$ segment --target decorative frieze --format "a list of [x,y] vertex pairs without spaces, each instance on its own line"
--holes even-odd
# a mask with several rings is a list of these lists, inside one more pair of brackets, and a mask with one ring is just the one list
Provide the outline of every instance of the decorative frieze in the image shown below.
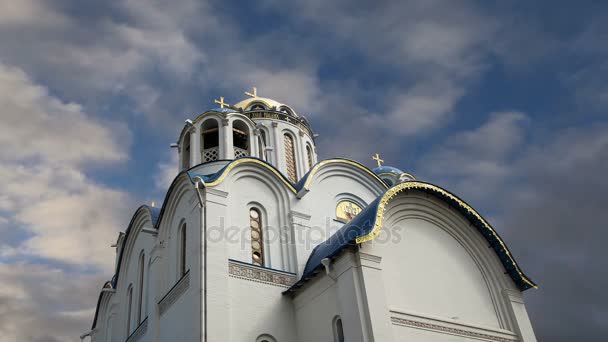
[[247,264],[229,259],[229,276],[232,277],[272,285],[284,287],[289,287],[296,282],[296,276],[295,274]]
[[160,315],[163,315],[172,304],[176,302],[179,297],[189,288],[190,282],[190,274],[189,270],[160,301],[158,304],[159,310]]
[[127,338],[126,342],[134,342],[138,341],[146,334],[148,325],[148,318],[146,317],[140,324],[134,332]]
[[395,324],[418,328],[440,332],[475,338],[488,341],[507,342],[516,342],[519,340],[515,338],[508,338],[500,336],[486,334],[473,331],[456,328],[447,326],[418,321],[411,320],[398,317],[391,317],[391,322]]

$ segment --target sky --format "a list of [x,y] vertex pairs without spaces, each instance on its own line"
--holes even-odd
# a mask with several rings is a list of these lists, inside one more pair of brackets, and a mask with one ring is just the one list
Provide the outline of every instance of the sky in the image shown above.
[[308,118],[316,134],[320,158],[347,157],[373,168],[372,154],[379,153],[387,163],[454,192],[478,210],[498,231],[527,275],[541,287],[524,292],[528,311],[539,341],[603,341],[608,335],[608,263],[604,242],[608,237],[608,181],[608,3],[600,1],[322,1],[163,1],[159,0],[91,1],[67,0],[0,0],[0,283],[0,335],[6,341],[73,341],[90,328],[100,286],[112,276],[115,252],[110,246],[140,203],[162,202],[167,187],[176,173],[176,155],[168,146],[176,140],[185,120],[216,106],[212,100],[223,95],[230,104],[245,98],[243,92],[256,85],[259,94],[288,104]]

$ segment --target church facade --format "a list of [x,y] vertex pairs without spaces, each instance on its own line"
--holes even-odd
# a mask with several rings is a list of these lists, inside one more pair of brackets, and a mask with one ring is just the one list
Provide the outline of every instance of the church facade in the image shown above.
[[187,121],[176,143],[180,170],[169,188],[161,207],[143,206],[136,210],[125,232],[117,238],[115,275],[101,287],[92,328],[80,338],[100,342],[134,341],[333,342],[476,341],[527,342],[536,340],[521,293],[536,286],[523,272],[502,240],[483,217],[457,196],[436,185],[421,181],[396,168],[383,166],[377,154],[378,168],[372,170],[350,159],[318,160],[314,134],[307,120],[289,106],[257,95],[255,90],[244,100],[232,106],[218,100],[219,107]]

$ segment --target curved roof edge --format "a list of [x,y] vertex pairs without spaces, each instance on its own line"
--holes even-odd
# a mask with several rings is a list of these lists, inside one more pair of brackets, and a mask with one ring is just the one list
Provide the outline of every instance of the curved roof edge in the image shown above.
[[537,288],[536,284],[523,273],[505,243],[484,218],[465,202],[448,191],[429,183],[417,181],[401,183],[391,188],[367,206],[363,211],[324,242],[314,248],[307,262],[301,279],[283,293],[293,293],[316,274],[322,265],[321,260],[334,257],[346,247],[372,240],[379,234],[387,205],[397,194],[410,189],[414,189],[426,192],[444,201],[461,213],[482,235],[494,250],[506,271],[521,291],[531,288]]
[[232,169],[239,165],[249,163],[256,164],[268,169],[272,173],[276,175],[292,192],[297,193],[296,189],[293,183],[287,179],[287,177],[279,171],[276,167],[261,159],[254,157],[242,157],[231,161],[218,171],[212,174],[205,175],[196,173],[194,169],[201,164],[195,166],[188,170],[188,174],[190,178],[199,177],[204,180],[206,187],[212,187],[218,185],[223,182],[223,181]]
[[334,158],[321,161],[316,163],[295,185],[280,171],[273,165],[261,159],[254,157],[243,157],[231,161],[216,173],[204,175],[195,173],[194,170],[198,165],[191,168],[188,172],[190,178],[199,177],[205,182],[206,186],[211,187],[218,185],[222,183],[231,170],[240,165],[250,163],[256,164],[266,168],[278,177],[292,192],[297,194],[303,189],[308,190],[314,176],[323,166],[330,164],[341,164],[351,166],[363,171],[375,179],[386,189],[386,185],[372,170],[357,162],[349,159],[341,158]]
[[[147,211],[154,225],[156,228],[159,221],[161,212],[161,208],[153,207],[146,205],[142,205],[137,208],[132,216],[131,220],[125,233],[124,241],[126,242],[130,234],[132,226],[136,218],[141,210]],[[124,250],[124,247],[121,247],[116,271],[111,280],[105,282],[102,288],[107,288],[108,283],[112,287],[110,288],[116,289],[116,285],[118,280],[118,275],[120,271],[121,264]],[[100,292],[97,303],[93,322],[91,330],[92,329],[96,328],[99,306],[101,302],[102,296],[105,292]]]
[[324,166],[330,164],[346,164],[354,167],[363,171],[371,176],[379,182],[385,188],[387,188],[386,184],[370,169],[363,165],[353,160],[348,159],[344,158],[333,158],[329,159],[323,160],[317,163],[300,179],[296,185],[296,189],[299,191],[303,189],[308,190],[311,183],[315,174]]

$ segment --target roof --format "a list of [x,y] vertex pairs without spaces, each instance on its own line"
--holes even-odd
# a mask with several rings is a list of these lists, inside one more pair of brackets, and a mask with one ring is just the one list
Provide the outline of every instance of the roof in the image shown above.
[[278,111],[282,107],[287,108],[294,116],[298,116],[294,110],[288,105],[279,102],[273,99],[261,97],[255,97],[251,98],[247,98],[233,105],[233,107],[238,108],[242,108],[244,111],[254,103],[260,103],[265,105],[269,109],[276,107]]
[[293,293],[305,284],[308,280],[312,279],[322,266],[321,261],[326,258],[333,258],[346,248],[373,239],[380,231],[385,209],[391,199],[401,192],[410,189],[420,190],[444,201],[463,215],[483,236],[494,250],[507,273],[518,287],[522,291],[536,286],[521,270],[503,241],[490,225],[471,207],[456,196],[437,186],[429,183],[417,181],[404,182],[390,189],[371,203],[364,209],[355,218],[345,225],[327,240],[314,248],[307,262],[301,279],[283,293]]
[[397,175],[397,176],[403,173],[404,172],[399,169],[394,167],[388,166],[380,166],[382,167],[377,167],[372,170],[375,173],[379,175],[385,173],[391,173]]

